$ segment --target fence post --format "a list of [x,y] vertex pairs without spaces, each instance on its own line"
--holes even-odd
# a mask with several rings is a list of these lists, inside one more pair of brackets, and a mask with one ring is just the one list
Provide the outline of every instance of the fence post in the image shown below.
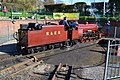
[[37,24],[38,22],[38,17],[37,12],[35,16],[36,22]]
[[10,39],[10,35],[9,30],[9,26],[7,26],[8,28],[8,42]]
[[116,38],[117,27],[115,27],[114,38]]
[[13,20],[13,14],[12,16],[13,12],[13,8],[11,6],[10,10],[11,14],[11,20]]
[[105,63],[104,75],[103,79],[106,80],[107,80],[107,77],[108,69],[107,69],[109,58],[110,46],[110,39],[108,42],[108,46],[107,55],[105,57],[106,60]]

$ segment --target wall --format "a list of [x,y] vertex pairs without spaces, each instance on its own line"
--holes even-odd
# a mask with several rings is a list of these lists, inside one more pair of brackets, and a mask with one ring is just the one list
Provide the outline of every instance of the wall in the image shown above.
[[[15,20],[14,25],[11,20],[0,20],[0,43],[2,43],[15,38],[13,38],[13,33],[17,32],[18,28],[19,30],[20,24],[28,24],[30,22],[37,22],[34,20]],[[38,23],[44,24],[46,22],[43,20],[38,20]],[[50,22],[57,23],[59,22],[52,20]],[[46,21],[49,22],[48,20]]]

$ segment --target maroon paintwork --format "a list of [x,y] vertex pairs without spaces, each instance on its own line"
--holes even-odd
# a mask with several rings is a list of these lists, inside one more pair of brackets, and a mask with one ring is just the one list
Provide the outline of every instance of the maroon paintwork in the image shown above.
[[73,30],[72,33],[72,40],[74,40],[78,39],[79,34],[78,36],[78,30]]
[[[31,31],[21,30],[17,31],[19,32],[19,43],[22,47],[27,48],[33,47],[36,46],[40,46],[49,44],[53,44],[55,43],[68,41],[68,33],[66,30],[65,32],[64,25],[43,25],[41,30],[35,30]],[[90,31],[94,32],[98,30],[98,28],[96,24],[79,24],[75,30],[72,30],[72,40],[78,40],[82,38],[84,34],[84,32]]]
[[83,36],[83,28],[82,27],[78,27],[78,36]]
[[25,42],[24,45],[25,43],[27,47],[39,46],[42,45],[55,43],[65,41],[67,41],[67,31],[64,30],[64,26],[62,25],[45,25],[47,26],[42,26],[42,30],[36,30],[30,31],[26,31],[25,36],[26,37],[28,38],[23,38],[28,40],[21,40],[23,41],[27,41],[27,45]]
[[78,28],[82,28],[83,30],[83,32],[91,31],[92,29],[92,32],[95,31],[99,30],[98,29],[98,28],[96,24],[80,24],[79,23]]

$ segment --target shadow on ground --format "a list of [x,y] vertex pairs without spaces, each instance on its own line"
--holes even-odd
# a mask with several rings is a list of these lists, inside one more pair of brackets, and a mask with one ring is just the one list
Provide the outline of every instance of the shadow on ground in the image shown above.
[[0,54],[4,54],[15,55],[19,55],[21,53],[17,51],[17,47],[16,43],[12,43],[14,44],[5,44],[0,46]]

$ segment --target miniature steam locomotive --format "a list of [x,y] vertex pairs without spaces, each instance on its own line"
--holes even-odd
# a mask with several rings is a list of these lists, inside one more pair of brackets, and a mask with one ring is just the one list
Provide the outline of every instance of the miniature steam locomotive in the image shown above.
[[22,24],[20,25],[20,29],[18,29],[18,37],[16,37],[17,41],[18,41],[18,45],[21,50],[25,50],[28,53],[34,53],[49,49],[52,49],[58,47],[63,47],[72,46],[78,42],[85,42],[89,40],[92,40],[101,38],[101,33],[98,28],[96,24],[79,24],[73,28],[64,26],[64,25],[53,24],[47,25],[35,23],[30,23],[26,24]]

